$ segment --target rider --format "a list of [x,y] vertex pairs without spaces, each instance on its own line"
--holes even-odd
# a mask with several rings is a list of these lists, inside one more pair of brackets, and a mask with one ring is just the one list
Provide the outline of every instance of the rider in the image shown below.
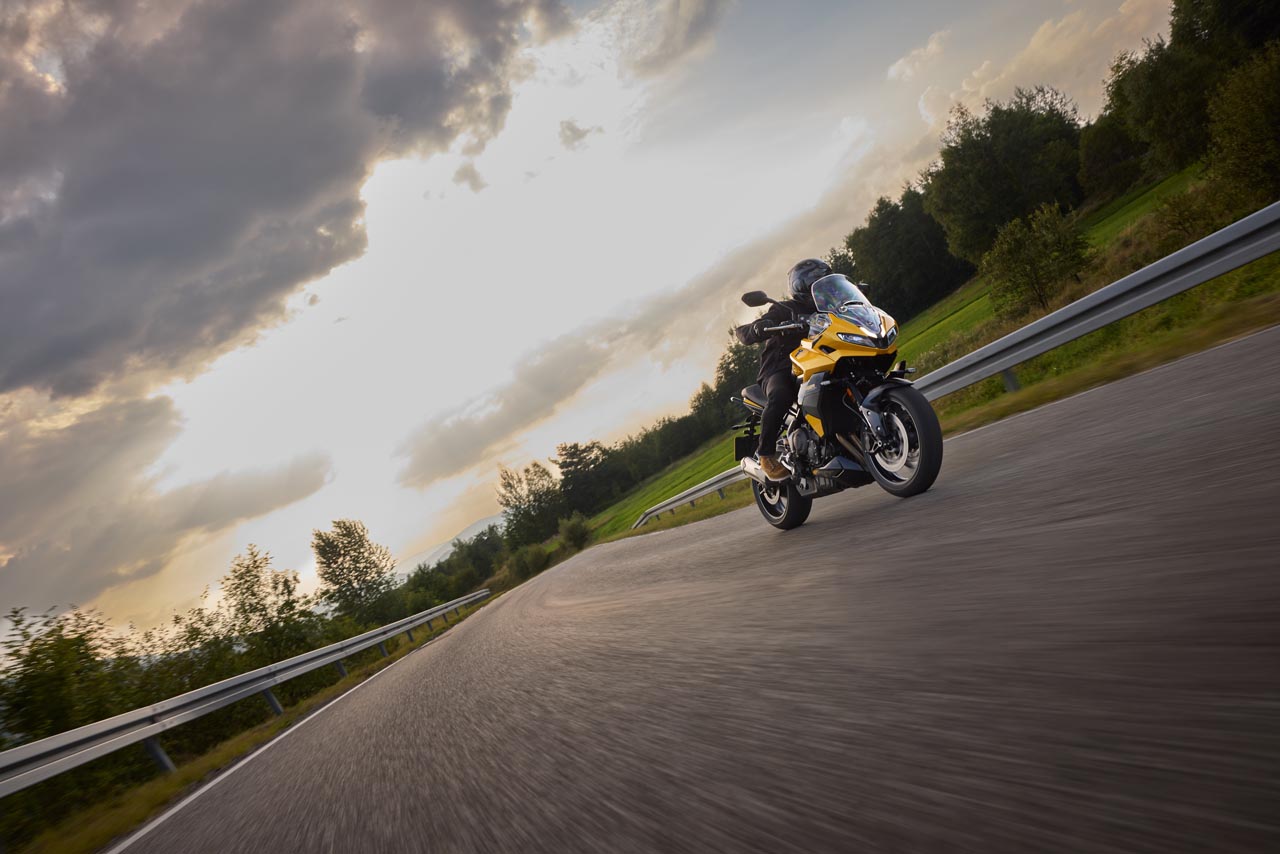
[[809,315],[815,311],[811,288],[815,281],[832,273],[831,266],[820,260],[811,258],[799,262],[791,268],[787,276],[788,299],[773,305],[759,320],[736,328],[736,337],[744,344],[754,344],[765,341],[757,381],[765,391],[768,400],[762,416],[759,440],[759,461],[764,474],[772,481],[786,480],[792,473],[777,459],[777,442],[784,418],[797,397],[797,385],[791,370],[790,353],[798,346],[805,334],[801,329],[769,334],[765,329],[794,322],[798,315]]

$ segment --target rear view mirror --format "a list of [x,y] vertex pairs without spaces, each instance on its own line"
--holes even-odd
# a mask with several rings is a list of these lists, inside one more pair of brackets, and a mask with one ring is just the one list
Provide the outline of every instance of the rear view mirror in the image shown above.
[[754,291],[743,294],[741,298],[743,303],[751,307],[759,307],[767,304],[771,301],[765,292],[761,291]]

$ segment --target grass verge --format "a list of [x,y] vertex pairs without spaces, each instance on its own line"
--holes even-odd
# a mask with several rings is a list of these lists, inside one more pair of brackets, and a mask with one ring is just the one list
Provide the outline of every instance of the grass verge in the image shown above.
[[707,443],[688,456],[674,463],[643,482],[617,502],[594,516],[589,522],[596,541],[610,539],[628,530],[645,510],[666,499],[702,482],[734,465],[732,432]]
[[963,432],[1143,371],[1275,325],[1280,324],[1280,294],[1267,294],[1236,304],[1225,304],[1191,328],[1175,328],[1158,334],[1131,347],[1117,348],[1102,360],[1082,365],[1071,371],[1050,377],[1015,392],[1002,394],[982,404],[952,412],[942,405],[940,415],[945,435]]
[[[609,542],[677,527],[717,516],[752,504],[754,500],[749,482],[741,481],[726,487],[724,500],[714,494],[698,500],[696,506],[683,505],[657,519],[651,519],[646,525],[634,530],[626,529],[596,542]],[[733,466],[731,461],[712,474],[718,474]]]
[[[127,790],[65,818],[57,825],[43,832],[19,851],[28,854],[90,854],[133,831],[224,769],[301,721],[325,704],[352,689],[386,667],[446,632],[460,621],[498,597],[494,596],[476,605],[461,609],[458,618],[447,627],[441,626],[429,633],[415,628],[416,642],[411,644],[403,635],[388,643],[390,655],[349,671],[346,678],[285,709],[284,714],[229,739],[207,753],[178,767],[176,771]],[[251,697],[241,702],[262,702],[259,697]]]

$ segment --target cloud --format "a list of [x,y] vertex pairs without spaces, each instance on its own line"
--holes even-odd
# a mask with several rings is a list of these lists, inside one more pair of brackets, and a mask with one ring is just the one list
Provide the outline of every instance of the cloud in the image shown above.
[[559,138],[562,145],[569,150],[576,150],[580,148],[587,137],[594,133],[600,133],[604,130],[598,126],[583,128],[570,118],[560,122],[559,131]]
[[947,92],[938,87],[929,86],[921,95],[917,103],[918,111],[921,117],[930,128],[939,128],[944,125],[952,104],[952,98]]
[[512,379],[494,394],[473,402],[461,411],[439,414],[420,426],[401,445],[400,454],[408,459],[400,475],[400,485],[424,488],[433,482],[462,472],[499,450],[515,432],[512,425],[531,426],[552,415],[560,404],[571,397],[609,364],[606,351],[589,343],[590,339],[575,332],[552,341],[542,352],[520,362]]
[[153,383],[194,372],[284,316],[286,298],[304,283],[361,254],[366,244],[360,189],[380,158],[444,150],[458,140],[473,154],[504,125],[525,32],[551,36],[569,28],[568,14],[558,0],[374,0],[356,5],[329,0],[197,0],[158,4],[132,0],[17,0],[0,10],[0,305],[0,393],[22,388],[48,389],[62,396],[84,395],[114,376],[152,377]]
[[457,184],[466,186],[473,192],[478,193],[487,187],[487,183],[480,174],[473,162],[468,161],[460,166],[453,175],[453,181]]
[[0,505],[6,509],[0,516],[0,601],[38,609],[87,602],[109,587],[159,573],[191,538],[215,533],[302,499],[321,488],[329,475],[330,463],[324,455],[305,455],[272,470],[228,473],[166,491],[158,489],[155,476],[143,474],[181,429],[177,414],[169,398],[109,402],[83,413],[70,415],[64,409],[48,410],[27,396],[10,404],[0,421]]
[[1112,60],[1119,51],[1135,47],[1145,38],[1153,37],[1168,25],[1169,5],[1167,0],[1126,0],[1112,14],[1082,7],[1058,19],[1045,20],[1023,48],[1001,68],[988,59],[963,81],[959,92],[953,94],[953,99],[976,109],[986,99],[1003,99],[1011,95],[1015,87],[1028,88],[1040,84],[1052,86],[1068,93],[1086,115],[1097,115],[1104,103],[1104,78]]
[[906,55],[894,62],[887,70],[887,79],[906,82],[910,81],[928,65],[942,55],[946,43],[950,37],[950,30],[942,30],[932,34],[924,46],[913,49]]
[[[866,213],[879,195],[891,193],[936,155],[936,138],[932,135],[907,148],[881,145],[853,163],[811,210],[719,260],[714,268],[667,294],[636,305],[624,316],[601,320],[557,339],[522,361],[513,378],[489,394],[456,411],[435,416],[406,438],[399,451],[408,460],[400,475],[401,485],[423,489],[435,482],[481,466],[493,466],[521,435],[565,408],[589,384],[641,358],[666,363],[693,357],[716,358],[724,347],[726,331],[733,322],[742,322],[741,294],[751,290],[782,291],[785,272],[800,258],[825,255]],[[607,347],[590,345],[594,341],[608,342]]]
[[731,0],[665,0],[657,10],[646,15],[639,22],[640,30],[633,43],[626,65],[637,77],[654,77],[665,73],[709,48],[713,41],[715,33],[731,5]]

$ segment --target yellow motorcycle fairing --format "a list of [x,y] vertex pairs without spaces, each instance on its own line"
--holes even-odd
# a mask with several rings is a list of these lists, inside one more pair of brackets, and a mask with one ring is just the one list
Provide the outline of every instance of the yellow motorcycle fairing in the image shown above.
[[[885,348],[869,347],[844,341],[838,337],[838,333],[866,336],[868,331],[834,313],[828,313],[829,325],[815,338],[807,338],[791,353],[792,371],[804,383],[816,374],[833,370],[839,359],[851,357],[874,357],[897,354],[896,340]],[[883,337],[896,325],[893,318],[882,312],[878,312],[881,319],[881,329],[875,337]]]

